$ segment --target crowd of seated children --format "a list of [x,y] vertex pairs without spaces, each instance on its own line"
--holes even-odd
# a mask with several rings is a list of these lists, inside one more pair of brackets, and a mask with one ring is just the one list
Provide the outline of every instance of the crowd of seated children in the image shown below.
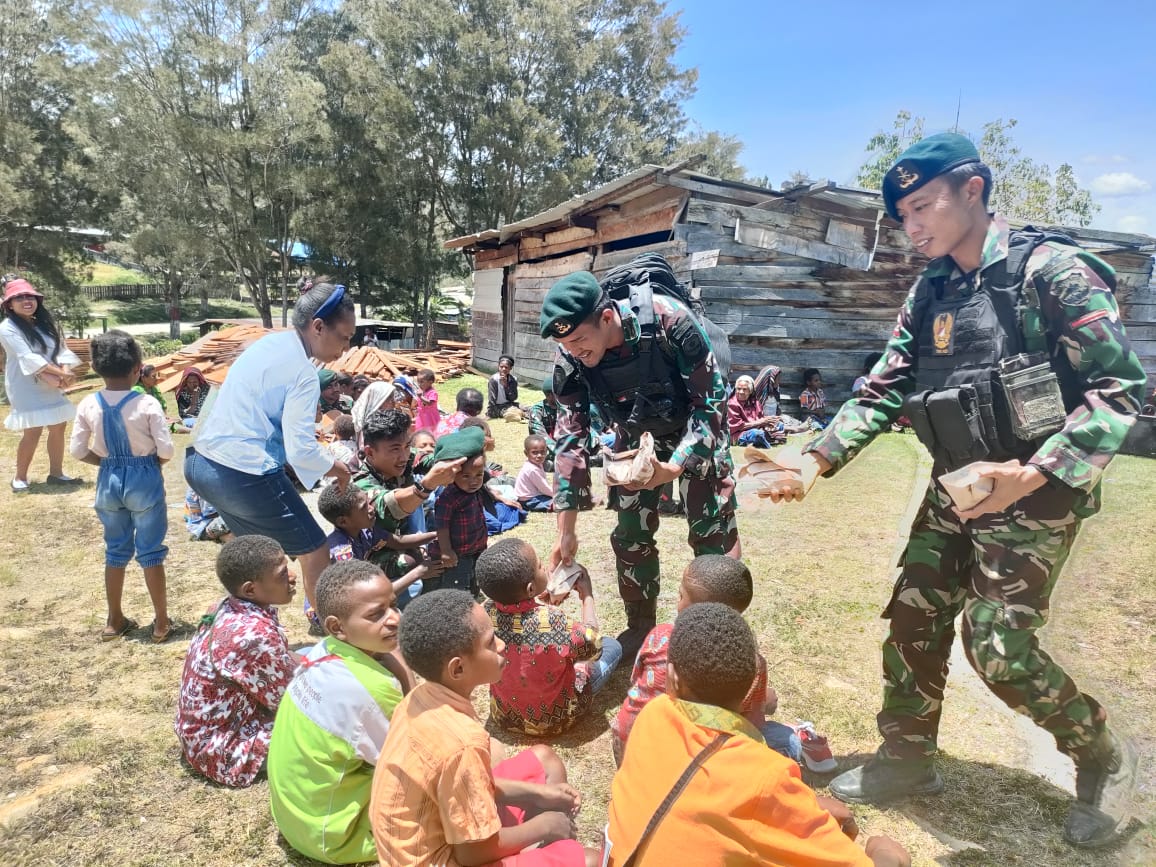
[[436,539],[430,549],[430,558],[439,558],[444,568],[441,578],[441,587],[463,590],[478,595],[475,566],[478,555],[486,549],[488,537],[482,493],[485,477],[484,436],[481,428],[471,427],[438,438],[433,457],[434,462],[465,459],[453,481],[438,496],[435,507]]
[[364,490],[351,486],[342,492],[336,485],[328,485],[318,497],[318,511],[335,528],[326,540],[331,564],[352,560],[367,561],[376,565],[392,580],[398,608],[402,609],[421,592],[423,579],[436,577],[442,570],[441,563],[413,554],[434,539],[435,533],[400,535],[381,529],[367,494]]
[[164,543],[168,522],[162,465],[174,455],[174,446],[162,408],[152,396],[134,390],[141,367],[141,349],[134,339],[122,330],[112,330],[91,340],[91,365],[104,381],[104,389],[83,399],[78,406],[69,451],[78,460],[98,467],[94,506],[103,528],[105,548],[105,590],[108,609],[105,626],[99,636],[102,641],[116,640],[139,626],[123,612],[122,599],[127,565],[134,556],[141,567],[154,612],[151,639],[155,644],[167,641],[173,629],[167,611],[165,560],[169,550]]
[[802,782],[798,764],[765,748],[761,732],[744,716],[744,701],[756,672],[757,645],[751,630],[737,611],[722,603],[697,603],[681,611],[670,637],[668,672],[669,692],[650,701],[639,715],[621,766],[613,778],[603,860],[609,867],[690,864],[718,867],[734,864],[788,864],[908,867],[911,858],[897,842],[885,837],[871,837],[863,850],[853,842],[859,834],[848,807],[830,799],[821,800]]
[[429,865],[504,865],[522,867],[592,867],[598,863],[598,850],[585,849],[577,842],[575,818],[581,806],[581,795],[567,783],[564,764],[548,746],[537,745],[495,765],[491,757],[491,739],[476,714],[470,697],[476,688],[499,681],[505,663],[503,647],[486,612],[469,594],[454,590],[439,590],[422,596],[408,608],[400,627],[400,646],[406,662],[423,680],[394,710],[388,735],[374,774],[370,817],[382,867],[425,867]]
[[545,467],[549,452],[545,437],[531,433],[524,441],[524,452],[526,460],[519,472],[515,484],[515,494],[519,503],[526,511],[535,512],[551,511],[553,502],[553,485],[547,476]]
[[[613,734],[612,746],[616,764],[620,764],[635,722],[645,706],[668,690],[667,668],[670,639],[676,624],[659,624],[646,636],[636,658],[627,695],[610,726]],[[724,555],[701,555],[688,564],[680,581],[677,605],[678,616],[691,605],[703,602],[714,602],[727,605],[740,613],[746,610],[753,598],[753,579],[748,567],[744,563]],[[777,694],[768,686],[766,662],[759,653],[756,660],[756,674],[751,679],[741,705],[743,715],[753,726],[761,731],[768,746],[795,761],[803,759],[801,741],[790,727],[766,718],[767,713],[773,714],[777,706]]]
[[251,785],[264,768],[276,711],[299,659],[290,649],[274,606],[290,603],[295,592],[295,578],[290,574],[288,558],[277,541],[257,534],[233,539],[222,546],[216,560],[216,573],[228,594],[204,616],[188,648],[182,675],[175,726],[184,759],[198,772],[220,784],[237,788]]
[[600,636],[590,577],[585,571],[573,586],[582,606],[581,619],[574,620],[559,606],[543,603],[547,585],[546,571],[533,548],[523,540],[511,538],[498,541],[477,559],[478,585],[489,600],[484,604],[503,646],[507,663],[498,682],[490,685],[491,718],[508,730],[533,736],[551,736],[564,732],[590,710],[593,695],[602,690],[622,657],[622,646],[613,638]]
[[[287,842],[301,854],[324,863],[343,864],[367,861],[377,857],[368,813],[373,773],[390,727],[390,719],[411,677],[394,655],[400,618],[391,582],[375,564],[354,560],[331,565],[320,576],[316,590],[318,615],[328,636],[307,651],[278,708],[268,753],[269,790],[274,821]],[[399,679],[384,664],[403,673]]]

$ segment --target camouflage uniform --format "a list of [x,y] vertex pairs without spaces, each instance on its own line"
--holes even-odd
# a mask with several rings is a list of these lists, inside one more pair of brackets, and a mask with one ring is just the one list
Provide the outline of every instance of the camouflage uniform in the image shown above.
[[531,405],[528,409],[528,434],[542,436],[546,441],[548,452],[552,458],[556,449],[555,431],[558,415],[558,411],[556,407],[549,404],[545,399]]
[[[734,490],[734,470],[729,451],[729,435],[726,423],[726,384],[717,366],[706,335],[682,302],[655,293],[653,304],[661,342],[667,342],[690,398],[690,414],[681,437],[655,438],[657,459],[686,467],[678,480],[689,524],[688,541],[696,556],[710,553],[725,554],[738,543]],[[620,595],[626,602],[656,598],[659,591],[659,559],[654,537],[659,524],[659,490],[628,491],[617,485],[610,489],[609,506],[618,512],[618,523],[610,538],[617,560]],[[580,372],[569,376],[561,389],[555,388],[558,405],[555,489],[555,510],[585,510],[592,508],[591,475],[589,466],[591,397]],[[616,451],[638,447],[638,439],[616,427]],[[559,371],[583,368],[558,347]],[[638,338],[611,352],[626,357],[638,352]],[[624,324],[636,316],[626,303],[616,302]],[[681,341],[675,336],[682,333],[693,335]],[[693,328],[686,332],[688,319]]]
[[[934,754],[956,615],[963,612],[963,639],[967,658],[991,690],[1014,710],[1029,716],[1055,738],[1059,750],[1080,761],[1107,716],[1039,646],[1036,632],[1047,620],[1050,595],[1082,521],[1100,508],[1100,477],[1133,423],[1145,377],[1125,334],[1112,293],[1101,276],[1111,269],[1096,256],[1050,241],[1036,248],[1028,260],[1026,281],[1035,281],[1054,371],[1066,367],[1083,392],[1083,403],[1068,414],[1064,428],[1047,438],[1027,462],[1047,475],[1049,482],[1005,511],[962,523],[952,511],[950,499],[935,478],[944,470],[937,466],[900,562],[900,574],[884,615],[892,621],[883,649],[884,699],[877,721],[884,740],[882,753],[889,758],[922,759]],[[913,315],[916,285],[901,312],[884,356],[870,375],[864,396],[847,401],[826,432],[807,449],[825,457],[836,471],[900,415],[904,397],[914,391],[918,357],[918,326]],[[980,265],[981,288],[989,267],[1007,257],[1009,234],[1006,222],[997,216],[988,230]],[[920,280],[947,277],[947,291],[965,294],[976,291],[948,258],[933,260]]]
[[[404,534],[403,526],[412,514],[405,512],[397,505],[396,490],[412,487],[414,483],[414,459],[412,454],[402,475],[395,479],[387,479],[363,461],[362,468],[353,476],[352,483],[366,492],[376,516],[376,526],[380,529],[398,535]],[[410,564],[403,558],[407,553],[418,560],[422,559],[420,550],[413,549],[409,551],[384,551],[372,561],[378,564],[392,581],[400,578],[409,570]]]

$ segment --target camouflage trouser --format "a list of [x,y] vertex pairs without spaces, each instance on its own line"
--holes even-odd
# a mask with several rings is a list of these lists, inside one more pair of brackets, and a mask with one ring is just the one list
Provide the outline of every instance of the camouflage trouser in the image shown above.
[[[660,489],[631,492],[620,486],[610,487],[609,506],[618,512],[617,524],[611,535],[611,544],[616,556],[620,595],[625,602],[658,597],[660,567],[655,535],[659,525],[658,505],[661,493]],[[734,474],[728,451],[704,468],[703,478],[685,472],[679,479],[681,497],[688,521],[688,542],[696,556],[707,554],[727,554],[738,542]],[[659,460],[668,461],[672,450],[659,448],[655,450]]]
[[1053,736],[1060,751],[1077,758],[1092,740],[1105,715],[1096,701],[1080,692],[1070,677],[1038,646],[1037,631],[1047,620],[1050,596],[1083,518],[1097,510],[1088,497],[1047,485],[1017,503],[1013,510],[962,524],[952,512],[948,496],[933,482],[921,507],[900,564],[901,573],[884,616],[891,619],[890,632],[883,646],[884,698],[877,720],[887,754],[895,758],[927,758],[936,751],[938,727],[957,615],[963,611],[963,642],[967,659],[993,693],[1013,709],[1028,716]]

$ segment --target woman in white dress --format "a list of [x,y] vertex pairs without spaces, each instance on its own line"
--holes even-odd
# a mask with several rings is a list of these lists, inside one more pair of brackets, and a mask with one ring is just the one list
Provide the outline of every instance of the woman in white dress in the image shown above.
[[59,328],[43,303],[43,295],[22,277],[7,276],[0,279],[4,291],[0,307],[5,319],[0,324],[0,343],[6,356],[5,390],[12,409],[5,422],[6,429],[23,432],[17,449],[16,470],[10,485],[15,492],[28,491],[28,473],[43,429],[48,428],[47,445],[49,464],[48,485],[71,485],[81,480],[64,475],[63,464],[66,425],[75,415],[75,408],[62,391],[76,381],[71,368],[80,361],[68,348]]

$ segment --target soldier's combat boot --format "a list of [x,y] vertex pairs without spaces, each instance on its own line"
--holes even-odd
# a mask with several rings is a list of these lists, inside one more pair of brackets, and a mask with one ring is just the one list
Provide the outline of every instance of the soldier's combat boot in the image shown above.
[[1127,814],[1135,782],[1137,755],[1131,743],[1117,738],[1105,727],[1090,746],[1087,758],[1077,763],[1076,791],[1077,797],[1070,810],[1063,833],[1064,840],[1077,847],[1093,848],[1113,842],[1116,837],[1117,827]]
[[617,639],[623,650],[623,660],[628,662],[631,667],[647,634],[656,626],[657,612],[657,598],[632,601],[624,601],[627,618],[627,629],[618,635]]
[[912,760],[887,758],[879,751],[867,764],[841,774],[829,783],[829,789],[832,795],[844,802],[858,804],[883,804],[910,796],[936,794],[943,792],[944,784],[931,759]]

